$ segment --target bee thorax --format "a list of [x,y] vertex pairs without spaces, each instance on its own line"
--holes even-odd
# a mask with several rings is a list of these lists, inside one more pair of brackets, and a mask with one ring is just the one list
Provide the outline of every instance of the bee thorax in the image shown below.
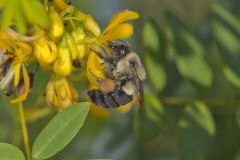
[[121,73],[125,73],[129,72],[130,68],[130,64],[129,61],[124,60],[120,60],[117,64],[116,68],[116,72]]
[[130,61],[128,62],[132,65],[131,68],[132,66],[135,72],[136,72],[139,79],[143,81],[145,78],[146,80],[146,75],[144,67],[138,55],[134,52],[130,52],[125,58],[126,61]]

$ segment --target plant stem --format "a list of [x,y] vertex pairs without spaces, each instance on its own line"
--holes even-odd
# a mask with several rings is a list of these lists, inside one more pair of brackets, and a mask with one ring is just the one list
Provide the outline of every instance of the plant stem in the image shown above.
[[30,148],[29,141],[28,133],[27,129],[26,124],[24,113],[23,107],[22,103],[19,103],[18,105],[18,109],[19,115],[21,126],[23,137],[25,149],[27,160],[32,160]]
[[169,96],[171,97],[159,97],[159,101],[160,100],[162,104],[175,106],[175,105],[179,106],[185,105],[191,103],[195,101],[201,101],[203,102],[210,107],[223,107],[227,106],[228,109],[231,109],[240,105],[240,101],[236,100],[232,100],[216,99],[199,98],[193,99],[195,98],[189,98],[177,97],[173,97]]

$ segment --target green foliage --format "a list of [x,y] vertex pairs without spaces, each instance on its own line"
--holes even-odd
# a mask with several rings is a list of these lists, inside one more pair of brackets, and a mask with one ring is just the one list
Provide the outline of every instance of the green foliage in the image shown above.
[[48,19],[47,14],[43,7],[39,1],[40,0],[27,0],[29,1],[21,0],[0,0],[1,12],[1,27],[2,29],[6,29],[8,27],[12,26],[16,27],[19,32],[24,34],[27,30],[27,23],[31,23],[39,25],[45,28],[48,24]]
[[221,5],[216,3],[214,6],[213,10],[215,14],[223,20],[225,21],[233,28],[239,33],[240,33],[240,27],[239,29],[240,24],[240,20],[232,14],[222,6]]
[[239,45],[240,41],[238,37],[232,33],[229,29],[219,22],[218,21],[214,21],[213,24],[213,32],[216,39],[222,47],[226,49],[226,50],[230,52],[230,54],[240,54],[239,51],[240,51],[240,47]]
[[181,159],[186,160],[201,160],[206,159],[209,153],[210,146],[212,145],[214,134],[215,136],[215,126],[213,118],[210,111],[209,110],[206,105],[202,102],[195,102],[195,103],[190,105],[190,104],[185,106],[182,117],[179,122],[179,152]]
[[164,109],[161,103],[156,96],[150,94],[146,94],[145,97],[145,111],[143,114],[139,114],[139,112],[136,112],[135,115],[134,125],[136,136],[139,140],[147,140],[151,139],[155,137],[159,134],[162,128],[163,118],[164,113]]
[[[106,158],[117,159],[167,159],[200,160],[214,159],[221,160],[230,160],[238,158],[240,143],[239,115],[240,63],[240,33],[239,4],[238,0],[223,0],[212,5],[212,1],[190,0],[162,0],[165,2],[155,0],[155,1],[145,1],[146,5],[139,7],[139,2],[130,1],[125,3],[133,4],[130,8],[139,9],[142,19],[142,25],[135,25],[137,37],[141,37],[132,48],[133,52],[138,49],[147,71],[147,79],[144,83],[146,112],[140,116],[137,109],[124,115],[114,112],[109,112],[111,116],[100,119],[90,115],[85,123],[89,108],[89,103],[80,103],[56,115],[42,131],[42,119],[45,123],[52,115],[41,117],[28,124],[29,128],[31,141],[33,145],[32,155],[34,159],[67,159],[71,160],[78,159]],[[0,0],[1,16],[1,28],[16,27],[19,32],[24,33],[29,29],[28,24],[35,23],[44,27],[48,25],[47,14],[39,0]],[[9,98],[0,94],[0,139],[21,146],[21,136],[16,109],[8,103]],[[92,1],[72,1],[79,7],[88,10],[92,9],[93,17],[101,21],[104,14],[109,17],[112,10],[122,8],[124,3],[108,2],[96,0]],[[46,83],[49,79],[49,74],[38,70],[35,75],[34,88],[25,104],[26,110],[34,108],[41,110],[44,103],[39,103],[39,95],[44,95]],[[24,158],[23,153],[18,149],[10,144],[0,143],[0,159],[20,160]],[[163,8],[164,14],[159,17],[160,10],[149,7],[150,3],[156,8]],[[79,84],[78,88],[86,89],[87,83]],[[80,76],[76,74],[71,79],[78,81]],[[108,8],[107,13],[102,7],[96,8],[100,4]],[[84,123],[84,127],[81,131],[81,135],[77,133]],[[35,135],[41,132],[34,142]],[[70,145],[66,145],[76,136]],[[86,97],[81,95],[81,101]],[[103,12],[100,14],[94,13]]]
[[143,42],[146,48],[149,48],[147,49],[154,51],[152,52],[156,52],[155,53],[160,51],[160,46],[161,48],[160,44],[159,33],[158,29],[159,30],[158,26],[156,26],[152,20],[147,21],[145,24],[144,24],[142,33],[143,35]]
[[163,35],[160,31],[159,28],[156,23],[152,20],[149,20],[144,23],[142,34],[143,39],[143,43],[146,49],[145,58],[144,60],[146,65],[147,75],[150,82],[156,90],[156,91],[160,91],[163,90],[166,84],[167,80],[165,69],[164,64],[165,66],[165,48],[164,44]]
[[3,160],[25,160],[24,154],[15,146],[10,144],[4,143],[0,143],[0,159]]
[[161,64],[157,63],[151,56],[147,55],[145,57],[145,63],[147,68],[145,69],[147,69],[147,73],[149,80],[153,86],[157,91],[161,91],[164,87],[166,83],[167,79],[166,81],[166,74],[164,69]]
[[[172,23],[172,27],[174,39],[175,48],[176,52],[176,63],[179,70],[182,75],[183,76],[188,79],[204,87],[210,87],[212,83],[213,79],[213,74],[211,69],[209,65],[206,60],[204,47],[203,46],[195,36],[189,31],[187,31],[183,25],[176,26],[175,23],[180,20],[175,19],[174,16],[172,20],[171,18]],[[181,25],[181,22],[177,22],[180,23]]]
[[37,159],[46,159],[54,155],[66,146],[75,136],[79,130],[82,126],[88,113],[89,109],[89,103],[87,103],[83,102],[83,103],[76,104],[60,113],[55,116],[42,131],[34,142],[32,152],[34,158]]

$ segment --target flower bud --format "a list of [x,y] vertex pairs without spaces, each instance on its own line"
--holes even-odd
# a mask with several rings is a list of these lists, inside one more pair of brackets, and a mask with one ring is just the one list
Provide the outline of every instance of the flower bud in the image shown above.
[[75,9],[73,13],[73,16],[77,17],[79,20],[84,20],[87,15],[84,13],[76,9]]
[[32,52],[32,47],[27,43],[19,41],[16,41],[15,44],[17,47],[21,49],[21,54],[24,54],[26,56],[31,54]]
[[77,59],[78,58],[79,59],[83,59],[86,53],[87,46],[84,44],[79,44],[81,45],[77,45],[78,53]]
[[71,34],[73,38],[75,41],[75,42],[77,45],[82,43],[83,39],[87,36],[86,35],[84,31],[83,28],[79,27],[77,28],[74,30],[73,30]]
[[66,38],[66,36],[63,36],[63,37],[60,43],[59,42],[58,51],[58,56],[55,62],[53,67],[54,71],[57,75],[63,76],[67,76],[71,73],[72,69],[71,56],[70,50],[69,50]]
[[65,0],[53,0],[53,4],[57,11],[60,12],[65,10],[70,6],[68,4],[63,1]]
[[33,51],[36,58],[41,65],[46,65],[51,64],[56,60],[57,56],[57,48],[55,43],[49,40],[48,39],[45,35],[44,37],[42,37],[33,43]]
[[50,21],[51,22],[49,28],[48,32],[48,36],[49,36],[51,40],[56,41],[58,41],[61,37],[63,34],[64,30],[64,26],[62,21],[58,13],[54,9],[54,7],[50,7],[48,12]]
[[86,30],[91,32],[93,35],[97,37],[100,36],[101,32],[99,27],[95,20],[94,20],[92,16],[88,15],[87,15],[84,20],[83,25],[84,23],[84,29],[86,29]]
[[66,34],[66,38],[67,40],[68,46],[70,50],[72,60],[73,60],[77,59],[78,55],[78,51],[77,46],[74,39],[70,34]]
[[76,90],[71,83],[70,83],[64,78],[54,77],[56,78],[53,78],[48,82],[46,90],[46,100],[48,105],[53,105],[59,109],[60,111],[66,108],[71,106],[74,102],[76,102],[79,96]]

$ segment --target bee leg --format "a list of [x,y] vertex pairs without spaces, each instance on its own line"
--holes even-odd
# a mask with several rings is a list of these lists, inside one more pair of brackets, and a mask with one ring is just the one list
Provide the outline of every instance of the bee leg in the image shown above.
[[98,57],[104,61],[106,61],[104,60],[108,58],[106,57],[110,57],[104,52],[100,52],[96,50],[91,48],[90,50],[97,54]]
[[103,60],[105,59],[105,56],[101,53],[95,50],[94,51],[93,49],[94,53],[96,53],[99,58]]
[[94,53],[96,53],[98,57],[104,61],[104,63],[107,63],[111,64],[113,62],[113,58],[108,54],[104,51],[101,52],[91,49]]
[[108,78],[112,80],[115,80],[115,78],[109,69],[104,69],[104,73],[106,76]]

